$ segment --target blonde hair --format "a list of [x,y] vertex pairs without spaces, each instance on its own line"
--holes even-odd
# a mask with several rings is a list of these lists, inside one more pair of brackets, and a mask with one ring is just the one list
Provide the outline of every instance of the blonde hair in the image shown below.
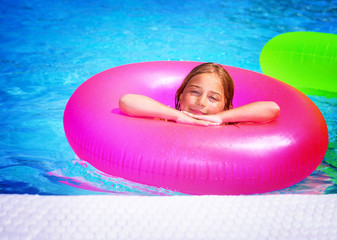
[[217,75],[221,81],[224,91],[225,103],[224,110],[228,110],[232,108],[232,104],[234,93],[234,83],[231,76],[229,74],[220,64],[210,62],[208,63],[204,63],[196,67],[187,75],[182,83],[178,89],[175,96],[175,108],[180,111],[180,96],[183,92],[189,81],[195,76],[199,74],[208,73],[212,73]]

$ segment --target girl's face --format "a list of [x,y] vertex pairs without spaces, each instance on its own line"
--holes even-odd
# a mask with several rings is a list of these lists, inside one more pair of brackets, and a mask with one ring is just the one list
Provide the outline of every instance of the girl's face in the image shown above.
[[179,98],[180,102],[180,107],[181,111],[189,112],[193,114],[200,115],[206,115],[215,114],[224,111],[225,104],[224,89],[222,85],[221,81],[215,74],[211,73],[203,73],[197,75],[190,79],[184,90]]

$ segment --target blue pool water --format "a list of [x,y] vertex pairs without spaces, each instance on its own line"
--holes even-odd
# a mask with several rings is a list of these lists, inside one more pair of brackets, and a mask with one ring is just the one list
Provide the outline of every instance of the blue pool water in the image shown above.
[[[0,193],[57,194],[67,195],[78,194],[174,195],[178,193],[134,183],[99,172],[89,164],[76,158],[65,137],[62,120],[64,108],[70,96],[80,84],[93,75],[109,68],[128,63],[147,61],[168,60],[212,61],[260,72],[259,55],[265,43],[276,35],[291,31],[313,31],[337,34],[337,0],[323,1],[307,0],[303,1],[285,0],[274,1],[256,0],[221,1],[207,0],[196,1],[160,0],[142,1],[120,0],[84,1],[54,0],[2,0],[0,7],[0,62]],[[318,96],[309,96],[321,110],[328,124],[330,141],[328,150],[322,163],[313,174],[295,186],[272,193],[298,193],[320,194],[337,193],[337,119],[335,114],[337,107],[337,99]]]

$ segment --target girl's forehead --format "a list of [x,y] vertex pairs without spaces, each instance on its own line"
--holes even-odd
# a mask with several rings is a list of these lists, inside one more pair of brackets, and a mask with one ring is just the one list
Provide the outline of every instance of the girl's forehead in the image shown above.
[[187,86],[190,85],[198,84],[203,85],[212,86],[223,89],[223,84],[221,80],[216,74],[212,73],[203,73],[201,74],[195,75],[195,76],[191,78],[187,85]]

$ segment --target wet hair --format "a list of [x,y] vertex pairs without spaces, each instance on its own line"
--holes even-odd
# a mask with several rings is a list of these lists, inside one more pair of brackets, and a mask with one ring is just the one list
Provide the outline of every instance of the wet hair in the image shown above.
[[224,91],[224,97],[225,103],[224,110],[228,110],[232,108],[232,104],[234,93],[234,83],[231,76],[229,74],[220,64],[210,62],[208,63],[204,63],[195,67],[185,78],[181,85],[176,92],[175,99],[175,108],[180,111],[180,96],[189,82],[194,76],[205,73],[211,73],[216,74],[216,75],[221,81]]

